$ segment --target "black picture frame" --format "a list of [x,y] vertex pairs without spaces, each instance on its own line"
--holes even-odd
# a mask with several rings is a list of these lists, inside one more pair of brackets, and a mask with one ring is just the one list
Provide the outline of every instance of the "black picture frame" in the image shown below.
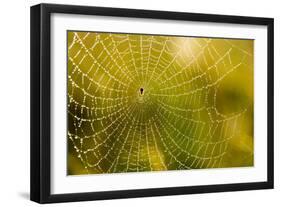
[[[30,186],[30,199],[35,202],[44,203],[80,201],[140,197],[203,193],[245,190],[264,189],[269,189],[273,188],[274,178],[274,159],[273,144],[274,100],[273,66],[274,38],[274,20],[269,18],[221,15],[188,13],[161,11],[143,10],[112,8],[81,6],[46,4],[40,4],[31,7],[31,60],[31,138],[31,146],[30,159],[31,163]],[[50,153],[51,145],[50,141],[51,119],[50,101],[51,97],[50,51],[50,31],[51,33],[50,16],[54,13],[61,13],[121,17],[145,18],[171,20],[190,21],[198,22],[242,24],[251,25],[262,25],[267,26],[267,60],[268,58],[267,69],[268,78],[267,87],[267,111],[268,115],[267,124],[267,181],[263,182],[255,182],[232,184],[206,185],[200,186],[175,187],[147,189],[127,190],[99,192],[91,192],[67,194],[51,194],[50,177],[51,164],[50,159]]]

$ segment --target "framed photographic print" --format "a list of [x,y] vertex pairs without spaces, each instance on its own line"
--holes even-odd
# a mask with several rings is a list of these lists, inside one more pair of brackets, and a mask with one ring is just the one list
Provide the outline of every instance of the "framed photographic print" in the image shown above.
[[94,200],[216,192],[273,188],[273,19],[267,18],[185,13],[160,11],[45,4],[41,4],[31,7],[31,200],[42,203]]

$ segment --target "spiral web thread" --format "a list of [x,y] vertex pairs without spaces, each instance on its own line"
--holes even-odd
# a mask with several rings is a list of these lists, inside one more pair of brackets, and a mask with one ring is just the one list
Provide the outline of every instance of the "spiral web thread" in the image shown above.
[[68,150],[80,161],[76,163],[81,171],[76,174],[91,173],[107,173],[208,168],[225,167],[222,161],[228,150],[229,141],[238,135],[241,128],[239,124],[247,110],[247,106],[232,113],[224,114],[219,111],[217,105],[217,92],[222,81],[236,70],[243,68],[252,56],[251,52],[247,51],[233,40],[225,39],[165,36],[101,33],[89,32],[68,32]]

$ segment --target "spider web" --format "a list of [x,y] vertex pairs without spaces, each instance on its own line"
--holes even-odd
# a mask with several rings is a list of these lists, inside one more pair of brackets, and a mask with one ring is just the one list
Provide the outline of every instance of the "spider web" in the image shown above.
[[[243,40],[239,40],[148,35],[119,34],[87,32],[68,32],[68,168],[77,169],[74,174],[93,173],[104,173],[171,170],[206,168],[229,167],[222,160],[228,152],[228,147],[231,139],[237,138],[242,129],[241,124],[249,105],[242,105],[238,110],[224,111],[225,106],[218,101],[218,94],[226,80],[230,80],[235,71],[249,67],[249,62],[252,58],[252,51],[243,46]],[[70,159],[71,155],[75,158]]]

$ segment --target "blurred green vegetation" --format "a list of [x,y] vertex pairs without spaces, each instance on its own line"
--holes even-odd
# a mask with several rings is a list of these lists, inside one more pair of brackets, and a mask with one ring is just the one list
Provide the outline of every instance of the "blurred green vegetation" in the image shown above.
[[183,37],[151,35],[80,32],[68,31],[68,175],[88,174],[170,170],[237,167],[253,166],[254,162],[253,117],[253,40]]

